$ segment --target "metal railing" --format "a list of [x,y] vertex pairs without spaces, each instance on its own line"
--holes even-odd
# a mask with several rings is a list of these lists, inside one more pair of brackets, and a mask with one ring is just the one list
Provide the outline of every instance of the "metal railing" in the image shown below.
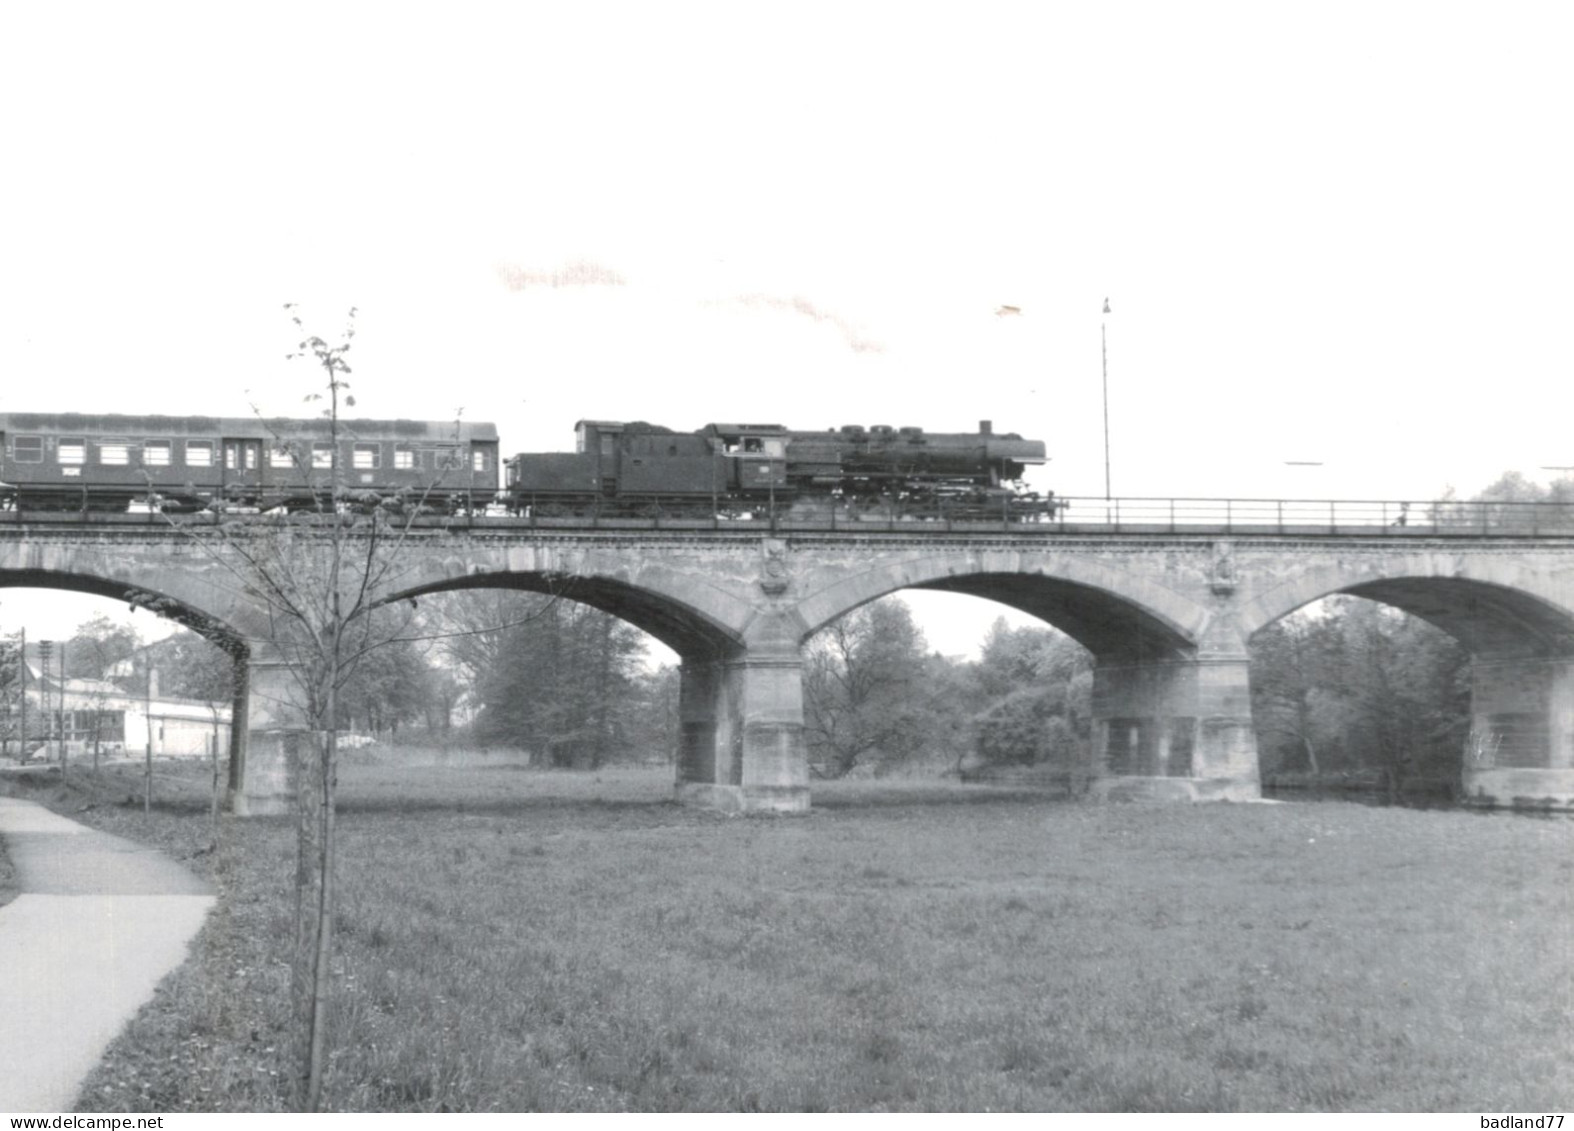
[[1574,506],[1569,503],[1470,501],[1220,499],[1198,498],[1059,499],[1055,517],[1047,524],[1054,528],[1179,532],[1190,530],[1331,535],[1383,534],[1429,536],[1574,536]]

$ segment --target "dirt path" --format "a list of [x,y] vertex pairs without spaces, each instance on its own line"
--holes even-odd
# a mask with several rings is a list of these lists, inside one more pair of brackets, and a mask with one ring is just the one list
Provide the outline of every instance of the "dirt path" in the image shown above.
[[0,909],[0,955],[5,955],[0,999],[0,1112],[49,1112],[70,1110],[82,1081],[123,1026],[150,997],[160,980],[186,958],[188,945],[214,902],[209,886],[160,853],[59,817],[33,802],[0,797],[0,833],[16,871],[21,895]]

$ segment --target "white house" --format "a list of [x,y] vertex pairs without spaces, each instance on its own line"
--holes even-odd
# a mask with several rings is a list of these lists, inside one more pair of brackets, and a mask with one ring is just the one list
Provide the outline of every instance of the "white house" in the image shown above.
[[[105,679],[67,679],[62,683],[56,674],[41,672],[31,646],[28,650],[25,713],[15,695],[0,703],[0,754],[15,759],[23,749],[34,759],[56,753],[63,732],[69,757],[92,754],[96,748],[101,756],[151,753],[161,757],[207,757],[215,747],[220,758],[228,752],[231,705],[160,696],[156,670],[152,674],[145,695],[127,691]],[[24,714],[26,719],[25,742],[19,742]]]

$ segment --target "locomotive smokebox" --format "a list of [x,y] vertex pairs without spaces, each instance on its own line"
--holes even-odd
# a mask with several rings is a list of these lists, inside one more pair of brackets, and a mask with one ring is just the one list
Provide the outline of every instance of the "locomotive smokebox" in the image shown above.
[[992,434],[992,420],[981,420],[979,423],[979,432],[983,435],[987,436]]

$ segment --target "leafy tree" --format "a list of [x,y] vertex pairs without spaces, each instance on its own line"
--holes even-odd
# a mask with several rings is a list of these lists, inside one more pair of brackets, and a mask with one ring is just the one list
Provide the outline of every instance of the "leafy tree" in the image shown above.
[[681,675],[679,666],[663,665],[654,670],[640,669],[633,676],[629,693],[627,737],[629,752],[639,761],[663,760],[670,763],[676,761],[681,733],[679,707]]
[[1369,601],[1341,597],[1339,607],[1341,693],[1352,751],[1359,764],[1382,770],[1391,792],[1397,795],[1405,779],[1416,773],[1452,776],[1458,766],[1468,729],[1468,654],[1453,638],[1423,621]]
[[893,596],[857,608],[813,635],[806,648],[804,678],[806,738],[813,771],[821,777],[838,778],[870,762],[885,768],[911,758],[930,747],[936,713],[925,695],[925,641],[906,603]]
[[73,635],[66,643],[66,678],[81,679],[104,679],[116,665],[132,657],[141,648],[142,642],[139,633],[131,625],[114,622],[102,614],[98,614],[78,626]]
[[644,634],[617,618],[585,605],[537,596],[521,600],[513,607],[527,620],[498,634],[493,662],[480,676],[478,691],[482,709],[474,728],[481,742],[511,745],[529,749],[548,764],[599,766],[628,750],[634,689],[644,652]]
[[1565,476],[1544,485],[1531,481],[1519,471],[1507,471],[1474,497],[1474,501],[1491,502],[1540,502],[1564,504],[1574,504],[1574,477]]
[[[385,629],[386,643],[366,654],[346,679],[339,696],[337,721],[341,729],[353,729],[377,736],[397,734],[400,726],[430,718],[432,700],[439,694],[439,677],[427,660],[422,643],[413,637],[396,637]],[[378,610],[371,615],[375,618],[387,618],[388,611]]]
[[160,692],[173,697],[224,705],[232,700],[234,683],[231,658],[225,651],[196,632],[181,630],[142,649],[143,665],[159,672]]
[[923,660],[915,690],[926,716],[926,739],[923,746],[898,763],[887,763],[883,768],[919,771],[931,769],[943,773],[959,772],[974,744],[972,715],[977,703],[977,692],[973,679],[973,665],[955,660],[936,651],[930,651]]
[[438,677],[437,691],[446,720],[463,704],[475,710],[480,708],[479,688],[486,677],[497,668],[508,630],[527,624],[541,616],[553,602],[540,595],[506,589],[479,589],[460,593],[437,593],[420,598],[418,623],[421,635],[432,643],[436,653],[436,665],[443,674]]
[[1067,636],[1052,629],[1028,626],[1012,630],[1002,617],[991,627],[974,670],[981,704],[974,712],[975,748],[984,761],[997,764],[1060,764],[1070,769],[1082,761],[1091,737],[1092,656]]
[[1337,674],[1338,646],[1332,618],[1300,613],[1282,619],[1259,632],[1251,645],[1251,677],[1252,709],[1265,770],[1302,766],[1313,774],[1322,772],[1318,753],[1333,745],[1344,722],[1333,709],[1329,681]]
[[428,662],[427,693],[422,706],[426,731],[430,735],[448,736],[452,731],[455,712],[464,694],[464,687],[454,671],[438,663]]
[[1574,477],[1565,475],[1544,486],[1516,471],[1508,471],[1469,500],[1459,500],[1451,487],[1430,508],[1429,520],[1437,525],[1525,532],[1531,530],[1566,532],[1574,528]]
[[1459,643],[1437,628],[1390,607],[1357,598],[1337,597],[1261,631],[1253,642],[1253,710],[1265,748],[1280,765],[1303,765],[1313,773],[1335,770],[1376,770],[1396,796],[1409,776],[1452,777],[1458,768],[1469,724],[1468,655]]

